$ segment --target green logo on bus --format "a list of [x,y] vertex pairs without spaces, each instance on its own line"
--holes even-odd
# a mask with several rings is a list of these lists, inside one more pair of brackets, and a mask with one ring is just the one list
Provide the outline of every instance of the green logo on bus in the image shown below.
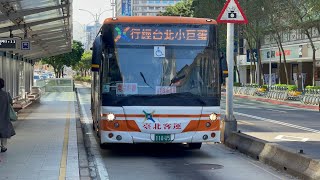
[[156,112],[154,111],[150,113],[148,113],[143,110],[143,112],[145,116],[145,118],[143,122],[147,121],[148,120],[149,120],[155,123],[155,120],[153,118],[153,114]]
[[115,42],[118,42],[121,38],[127,40],[129,42],[130,40],[127,35],[127,33],[130,29],[130,27],[126,27],[123,31],[120,27],[116,26],[118,27],[115,27],[115,31],[117,32],[117,36],[115,38]]

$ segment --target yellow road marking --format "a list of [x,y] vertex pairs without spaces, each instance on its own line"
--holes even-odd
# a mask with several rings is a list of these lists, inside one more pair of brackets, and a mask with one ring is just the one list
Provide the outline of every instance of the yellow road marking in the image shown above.
[[[64,134],[63,150],[62,157],[60,163],[60,167],[59,180],[65,180],[66,176],[67,159],[68,147],[69,132],[70,122],[70,109],[71,102],[69,101],[68,105],[68,109],[66,118],[66,122]],[[70,96],[69,99],[70,101]]]
[[250,125],[254,125],[256,124],[252,123],[246,121],[238,120],[238,124],[243,124]]

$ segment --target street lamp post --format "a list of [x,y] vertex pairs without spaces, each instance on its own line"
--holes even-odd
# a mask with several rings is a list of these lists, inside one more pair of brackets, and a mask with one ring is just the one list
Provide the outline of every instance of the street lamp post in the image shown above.
[[110,0],[112,9],[112,17],[115,17],[116,15],[115,16],[116,12],[116,5],[115,0]]
[[90,11],[83,9],[79,9],[79,10],[87,12],[92,15],[93,18],[95,23],[95,34],[99,33],[98,32],[97,29],[98,31],[97,26],[98,26],[100,17],[104,12],[112,10],[113,9],[109,9],[105,10],[102,12],[98,14],[96,14],[98,13],[94,14]]
[[271,72],[272,74],[272,68],[271,64],[272,50],[271,46],[270,44],[270,48],[269,61],[269,90],[271,88],[272,82],[271,81],[272,77]]

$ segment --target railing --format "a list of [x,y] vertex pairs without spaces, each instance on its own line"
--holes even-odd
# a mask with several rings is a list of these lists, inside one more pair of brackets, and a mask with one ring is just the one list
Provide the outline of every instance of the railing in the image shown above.
[[308,89],[304,91],[303,94],[300,99],[301,102],[308,105],[319,105],[320,101],[320,89]]
[[47,79],[46,88],[46,92],[73,92],[74,90],[74,83],[73,79],[62,78],[60,79]]
[[40,88],[41,90],[41,92],[73,92],[74,90],[74,83],[73,79],[65,78],[49,78],[51,79],[41,80],[36,80],[35,82],[35,86]]
[[288,100],[289,96],[288,89],[285,87],[283,87],[271,86],[265,97],[270,99],[283,100]]
[[253,96],[257,95],[258,89],[254,87],[234,87],[234,94],[239,95],[249,95]]
[[305,90],[301,95],[301,92],[295,91],[289,91],[287,87],[276,86],[272,86],[267,90],[269,91],[262,91],[263,89],[265,90],[265,88],[257,87],[253,87],[249,85],[250,86],[237,87],[236,85],[234,88],[234,94],[237,95],[259,96],[262,96],[266,98],[278,100],[284,100],[282,101],[288,100],[295,101],[299,101],[304,104],[311,105],[319,105],[320,103],[320,89],[309,89]]

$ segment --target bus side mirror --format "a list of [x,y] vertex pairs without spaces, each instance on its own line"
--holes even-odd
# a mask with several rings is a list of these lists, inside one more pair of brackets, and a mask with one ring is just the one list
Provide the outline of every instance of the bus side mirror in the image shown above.
[[93,49],[92,56],[92,60],[91,71],[93,72],[97,72],[99,71],[102,58],[102,41],[101,36],[97,36],[99,37],[96,37],[95,42],[94,40],[92,51]]
[[223,55],[219,58],[220,62],[220,80],[221,84],[224,84],[225,82],[225,78],[228,77],[228,69],[227,62],[224,56]]

